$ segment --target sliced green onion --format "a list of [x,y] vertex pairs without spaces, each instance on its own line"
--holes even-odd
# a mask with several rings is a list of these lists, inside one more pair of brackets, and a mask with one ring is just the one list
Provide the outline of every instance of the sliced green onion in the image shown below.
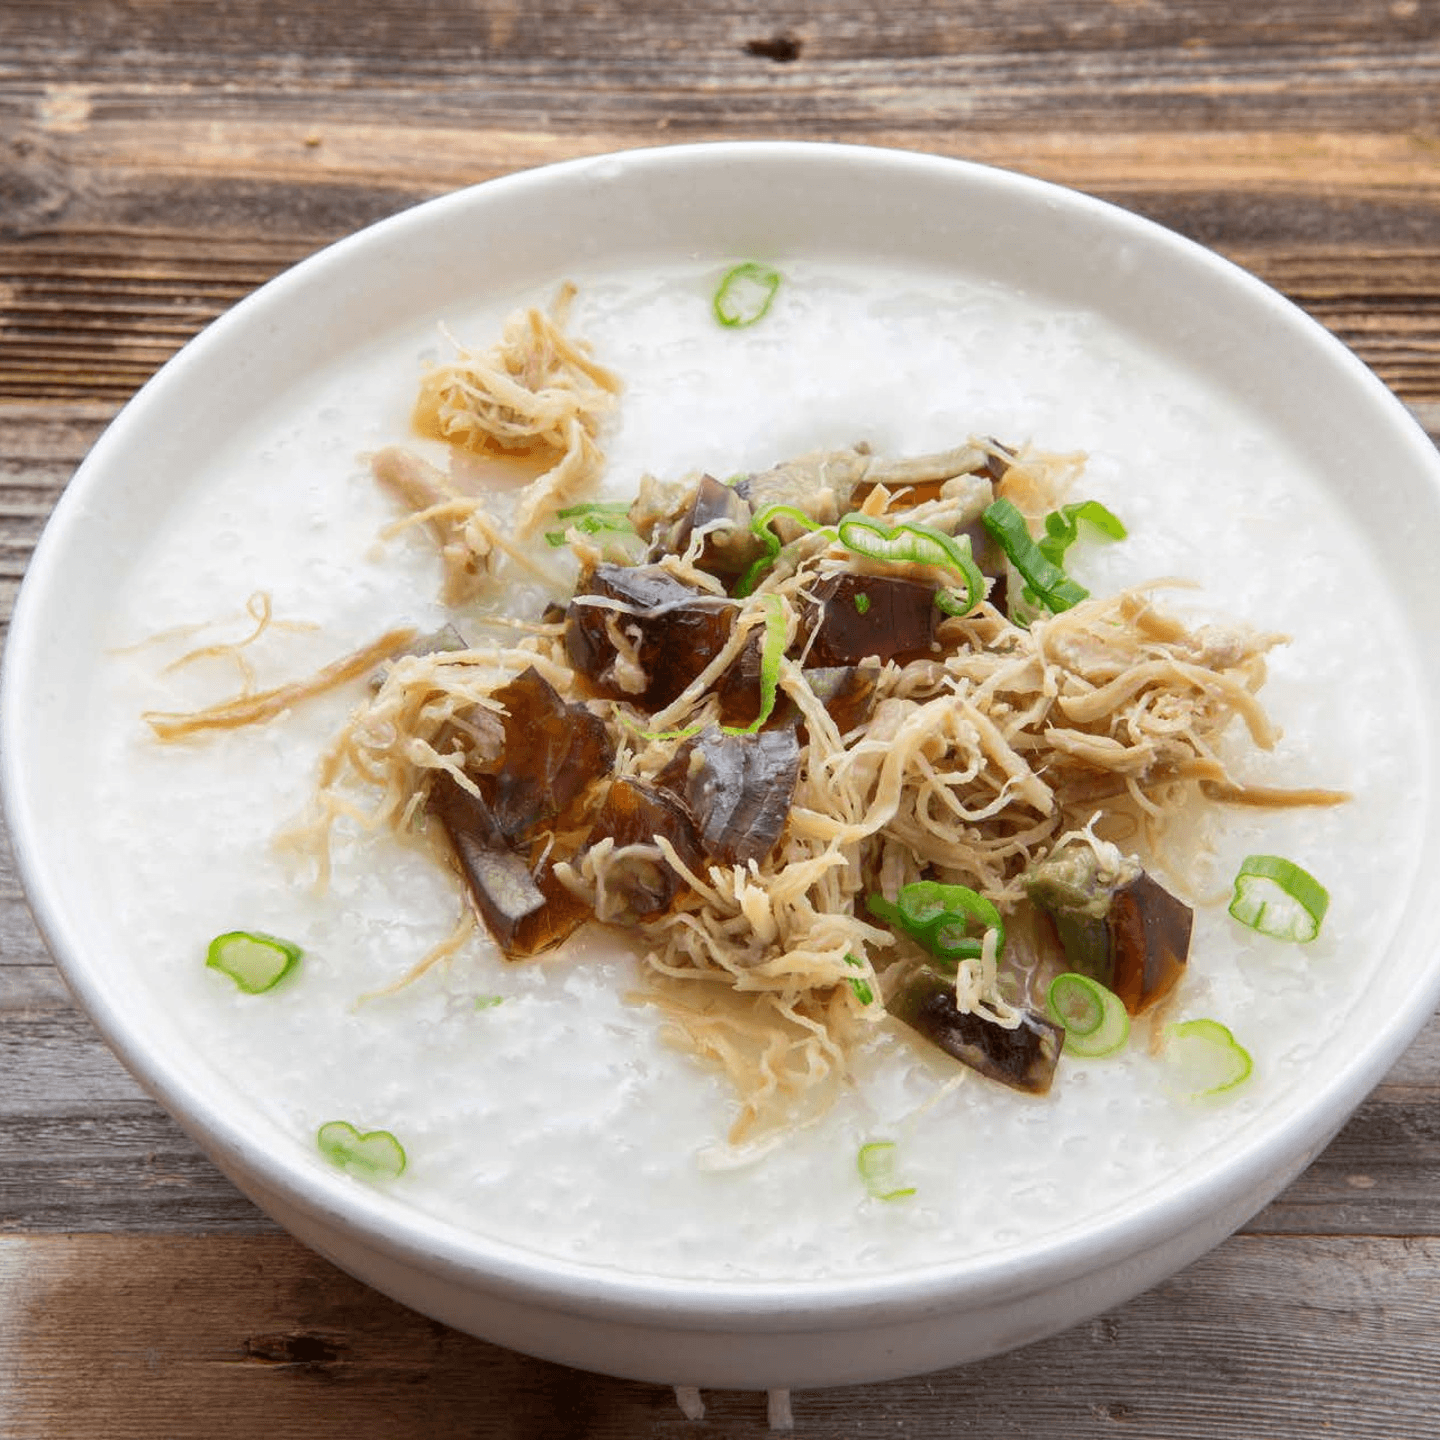
[[986,580],[971,556],[968,536],[953,537],[933,527],[918,523],[902,522],[892,527],[869,516],[854,512],[840,519],[837,529],[839,541],[855,554],[883,563],[915,563],[948,570],[959,578],[964,592],[943,590],[937,593],[936,602],[948,615],[967,615],[984,596]]
[[1089,977],[1078,973],[1067,973],[1056,976],[1047,990],[1047,1007],[1052,1018],[1065,1028],[1064,1052],[1085,1057],[1104,1057],[1119,1051],[1128,1041],[1130,1026],[1129,1016],[1123,1003],[1118,996]]
[[648,741],[683,740],[700,733],[705,726],[698,724],[678,730],[662,731],[644,730],[640,723],[617,708],[613,712],[622,722],[635,732],[638,738]]
[[860,1147],[857,1158],[857,1167],[870,1197],[883,1201],[893,1201],[916,1194],[914,1187],[896,1187],[894,1174],[895,1142],[870,1142]]
[[243,992],[254,994],[263,993],[272,989],[296,966],[303,954],[302,949],[291,942],[260,932],[235,931],[225,933],[212,940],[208,948],[206,965],[228,975]]
[[571,522],[564,530],[546,532],[546,539],[552,548],[559,548],[566,544],[569,530],[575,530],[583,534],[614,534],[635,535],[634,528],[628,517],[630,502],[617,501],[613,502],[591,502],[568,507],[556,512],[556,519]]
[[1195,1099],[1229,1092],[1244,1082],[1252,1074],[1253,1060],[1226,1026],[1214,1020],[1201,1018],[1170,1025],[1165,1030],[1165,1058],[1175,1077],[1178,1089],[1189,1098]]
[[751,261],[736,265],[724,275],[712,299],[712,309],[717,322],[727,328],[743,328],[755,324],[767,313],[782,280],[780,272],[767,265]]
[[[848,978],[847,983],[860,1003],[867,1006],[873,1004],[875,997],[873,988],[868,981],[856,978]],[[853,968],[862,969],[866,968],[865,962],[852,954],[847,953],[844,958],[847,965]]]
[[834,533],[797,507],[777,502],[766,507],[755,515],[749,528],[764,545],[766,551],[750,565],[736,585],[734,595],[740,598],[750,595],[758,583],[761,575],[773,565],[781,552],[782,546],[780,539],[769,527],[776,519],[787,518],[807,532],[823,531],[828,534]]
[[504,1003],[504,996],[491,994],[476,997],[474,1001],[474,1009],[478,1011],[496,1007]]
[[760,675],[761,705],[756,717],[749,725],[742,727],[720,726],[724,733],[735,735],[756,734],[773,712],[776,700],[780,665],[786,647],[787,631],[785,612],[779,595],[767,594],[761,598],[765,609],[765,631],[762,645]]
[[390,1131],[376,1130],[361,1134],[356,1127],[341,1119],[322,1124],[317,1133],[317,1144],[322,1154],[337,1166],[367,1178],[393,1178],[404,1172],[408,1158],[401,1144]]
[[871,601],[869,596],[863,592],[855,594],[853,602],[854,606],[857,613],[863,616],[868,612],[871,607]]
[[1025,519],[1011,501],[1002,498],[995,501],[983,512],[982,521],[986,529],[998,543],[1037,601],[1054,614],[1068,609],[1088,597],[1089,592],[1070,578],[1046,556],[1031,536]]
[[1123,523],[1103,504],[1094,499],[1064,506],[1047,514],[1044,522],[1046,534],[1037,544],[1041,553],[1057,567],[1063,566],[1065,554],[1078,538],[1080,522],[1084,522],[1111,540],[1124,540],[1128,533]]
[[1279,940],[1305,943],[1317,937],[1329,905],[1329,896],[1326,888],[1301,867],[1282,857],[1271,855],[1251,855],[1242,862],[1234,883],[1234,893],[1228,911],[1236,920],[1259,933]]
[[598,514],[627,515],[634,502],[624,500],[585,502],[556,510],[557,519],[568,519],[581,516]]
[[[948,962],[978,958],[982,955],[985,932],[996,931],[996,955],[1003,951],[1006,935],[1003,919],[994,904],[968,887],[923,880],[901,888],[893,905],[877,892],[867,896],[867,905],[871,912],[910,937],[939,959]],[[967,930],[976,925],[982,930],[979,937],[969,935]]]

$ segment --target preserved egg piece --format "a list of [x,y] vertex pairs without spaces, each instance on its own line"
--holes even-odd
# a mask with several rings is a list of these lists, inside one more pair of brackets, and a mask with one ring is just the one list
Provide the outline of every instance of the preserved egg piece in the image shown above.
[[1070,968],[1092,978],[1118,995],[1131,1015],[1137,1015],[1167,995],[1185,971],[1193,924],[1193,910],[1147,875],[1135,861],[1107,862],[1088,845],[1069,845],[1031,867],[1024,880],[1031,901],[1050,917]]
[[1034,1094],[1045,1094],[1049,1091],[1064,1039],[1064,1028],[1031,1010],[1024,1011],[1019,1026],[1010,1030],[978,1014],[961,1012],[955,1005],[954,983],[927,966],[917,970],[887,1002],[887,1010],[964,1065],[1011,1088]]
[[589,916],[588,908],[554,878],[547,844],[540,844],[540,864],[533,864],[508,845],[487,803],[461,786],[450,774],[441,772],[430,793],[429,808],[441,824],[461,870],[476,913],[507,959],[525,959],[562,942]]
[[696,738],[685,765],[682,794],[698,824],[701,850],[709,863],[726,865],[764,860],[779,839],[788,816],[799,769],[799,741],[793,728],[787,726],[750,735],[728,735],[711,726]]
[[723,484],[709,475],[704,475],[676,517],[655,527],[649,556],[653,561],[666,554],[684,555],[697,531],[704,533],[704,543],[695,564],[698,569],[717,576],[737,576],[745,571],[763,551],[763,544],[750,528],[753,517],[751,507],[734,488]]
[[504,949],[507,958],[516,960],[530,958],[562,943],[581,925],[593,917],[589,906],[565,887],[553,873],[553,863],[561,857],[552,850],[547,851],[544,841],[537,841],[531,865],[532,879],[542,898],[542,905],[522,917],[516,926],[512,940]]
[[1137,1014],[1165,998],[1185,972],[1193,927],[1193,909],[1143,873],[1115,895],[1110,918],[1114,963],[1114,990],[1131,1014]]
[[684,584],[657,565],[627,566],[601,563],[583,579],[567,611],[566,646],[571,663],[604,695],[633,700],[653,711],[672,702],[722,649],[730,633],[737,607],[733,601]]
[[802,644],[813,634],[806,660],[818,668],[853,665],[870,657],[881,662],[929,657],[933,652],[937,625],[942,617],[934,602],[937,587],[922,582],[845,571],[826,578],[811,587],[811,600],[802,616]]
[[[712,689],[720,704],[720,723],[731,728],[747,728],[759,718],[763,704],[762,677],[765,629],[758,627],[750,633],[736,658],[720,677]],[[777,691],[774,708],[764,723],[768,726],[790,722],[794,716],[788,697]]]
[[505,708],[503,744],[499,756],[475,777],[487,800],[499,832],[509,841],[526,840],[539,828],[563,814],[592,782],[607,775],[614,760],[614,748],[602,722],[582,705],[568,704],[532,666],[492,694]]
[[629,778],[618,778],[612,783],[598,813],[588,842],[591,847],[604,837],[612,838],[615,847],[604,877],[604,904],[600,919],[628,924],[669,911],[684,882],[664,859],[655,842],[659,835],[668,840],[681,860],[693,873],[702,863],[695,823],[681,800],[670,792]]
[[835,666],[804,670],[803,675],[813,692],[822,703],[842,735],[868,721],[873,710],[880,668],[876,663],[856,666]]
[[437,817],[449,841],[480,919],[503,951],[509,954],[523,920],[544,907],[546,901],[523,858],[507,846],[487,803],[464,788],[447,772],[438,773],[429,798],[429,810]]
[[764,630],[757,627],[747,638],[735,659],[716,682],[714,692],[720,702],[720,724],[734,728],[742,728],[754,723],[762,707],[761,678]]

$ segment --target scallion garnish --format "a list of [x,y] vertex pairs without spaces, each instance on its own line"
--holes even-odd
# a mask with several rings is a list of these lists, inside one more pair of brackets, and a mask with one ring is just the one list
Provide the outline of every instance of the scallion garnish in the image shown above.
[[407,1159],[403,1146],[391,1132],[384,1130],[361,1133],[349,1122],[337,1120],[324,1123],[317,1132],[317,1145],[323,1155],[337,1166],[368,1179],[394,1178],[406,1169]]
[[1027,594],[1053,613],[1069,609],[1088,597],[1089,592],[1070,578],[1047,556],[1031,536],[1023,515],[1008,499],[1000,498],[989,505],[982,515],[982,523],[1004,552],[1025,583]]
[[[968,887],[924,881],[902,887],[893,904],[876,892],[866,897],[869,911],[907,935],[939,959],[951,963],[982,956],[985,933],[996,931],[995,954],[1002,953],[1006,937],[1003,919],[994,904]],[[966,933],[973,927],[981,929],[978,937]]]
[[745,727],[720,727],[724,733],[736,735],[756,734],[773,713],[777,694],[779,670],[786,646],[787,630],[784,608],[778,595],[768,594],[761,598],[766,611],[760,670],[760,708],[754,720]]
[[767,313],[782,280],[780,272],[769,266],[751,260],[735,266],[725,274],[713,296],[712,309],[717,322],[727,328],[743,328],[755,324]]
[[1127,537],[1126,526],[1106,507],[1095,499],[1064,506],[1047,514],[1044,522],[1046,534],[1037,544],[1041,553],[1057,567],[1062,567],[1067,550],[1078,538],[1080,522],[1086,523],[1111,540],[1121,540]]
[[764,572],[774,564],[780,553],[782,546],[780,539],[770,527],[776,519],[787,518],[807,532],[822,531],[833,536],[833,532],[822,526],[805,512],[794,506],[778,503],[767,506],[754,516],[750,528],[765,547],[765,552],[750,565],[735,586],[734,595],[742,599],[752,593]]
[[484,1010],[496,1007],[504,1003],[504,996],[492,994],[474,997],[474,1010]]
[[897,1187],[894,1182],[895,1142],[870,1142],[860,1147],[857,1158],[857,1167],[870,1197],[883,1201],[893,1201],[916,1194],[914,1187]]
[[1052,1018],[1065,1028],[1065,1053],[1096,1058],[1113,1054],[1127,1043],[1130,1027],[1129,1016],[1121,999],[1108,989],[1089,977],[1078,973],[1065,973],[1056,977],[1047,989],[1047,1007]]
[[220,935],[209,943],[206,964],[230,977],[240,990],[251,994],[263,993],[272,989],[294,968],[302,956],[302,949],[291,942],[260,932],[234,931]]
[[868,612],[871,606],[871,601],[869,596],[863,592],[856,594],[853,601],[854,607],[857,613],[863,616]]
[[571,528],[585,535],[610,534],[634,535],[635,531],[628,517],[630,502],[618,501],[614,502],[590,502],[564,508],[556,512],[556,519],[572,522],[563,530],[546,532],[546,541],[554,548],[561,548],[566,542]]
[[937,593],[936,602],[946,614],[967,615],[985,595],[985,580],[971,554],[968,536],[953,537],[933,527],[918,523],[903,522],[892,527],[861,513],[851,513],[840,520],[837,533],[841,544],[854,553],[872,560],[889,563],[914,563],[949,570],[962,582],[964,592],[943,590]]
[[1226,1026],[1212,1019],[1201,1018],[1170,1025],[1165,1032],[1165,1058],[1175,1077],[1177,1088],[1189,1098],[1195,1099],[1229,1092],[1244,1082],[1252,1074],[1253,1063],[1250,1055]]
[[[852,977],[847,979],[847,983],[860,1003],[867,1006],[873,1004],[875,998],[873,988],[868,981]],[[865,962],[852,954],[847,953],[844,958],[847,965],[853,968],[862,969],[866,968]]]
[[1305,943],[1314,939],[1318,934],[1329,904],[1329,893],[1311,874],[1287,859],[1272,855],[1251,855],[1242,862],[1234,883],[1234,893],[1228,911],[1236,920],[1259,933],[1275,939]]

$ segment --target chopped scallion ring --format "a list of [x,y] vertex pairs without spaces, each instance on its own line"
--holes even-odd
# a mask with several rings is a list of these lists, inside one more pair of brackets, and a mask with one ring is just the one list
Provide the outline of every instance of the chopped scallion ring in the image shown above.
[[870,1197],[883,1201],[892,1201],[908,1197],[916,1193],[914,1187],[896,1187],[894,1181],[894,1154],[896,1147],[894,1142],[870,1142],[860,1147],[857,1159],[857,1167]]
[[821,532],[833,536],[834,532],[825,527],[797,507],[777,502],[766,507],[754,516],[750,528],[765,547],[764,553],[751,564],[736,585],[733,593],[738,598],[744,598],[752,593],[764,572],[774,564],[782,548],[780,539],[770,527],[776,519],[786,518],[807,532]]
[[274,988],[298,963],[304,952],[299,946],[279,938],[258,932],[234,931],[217,936],[208,947],[206,965],[228,975],[241,991],[252,994],[264,993]]
[[[1003,919],[992,902],[967,887],[923,880],[901,888],[893,904],[876,892],[867,897],[867,906],[873,914],[910,937],[936,957],[952,964],[964,959],[978,959],[982,955],[985,933],[993,929],[996,933],[995,954],[1003,952],[1006,936]],[[972,926],[980,928],[979,936],[967,933]]]
[[1253,1068],[1252,1058],[1227,1027],[1216,1020],[1201,1018],[1170,1025],[1165,1032],[1165,1058],[1174,1075],[1177,1087],[1188,1098],[1197,1099],[1233,1091],[1251,1075]]
[[337,1120],[324,1123],[317,1132],[317,1145],[323,1155],[337,1166],[367,1178],[394,1178],[406,1170],[407,1158],[402,1145],[390,1131],[376,1130],[361,1134],[356,1127],[345,1121]]
[[727,328],[743,328],[757,323],[768,311],[782,280],[780,272],[770,266],[751,261],[736,265],[724,275],[712,299],[712,309],[718,323]]
[[1305,943],[1317,937],[1329,905],[1329,893],[1313,876],[1299,866],[1282,857],[1270,855],[1251,855],[1242,862],[1234,883],[1234,894],[1228,910],[1232,917],[1256,932],[1279,940]]
[[879,562],[920,564],[947,570],[961,579],[963,590],[943,589],[937,593],[936,602],[947,615],[962,616],[969,613],[984,597],[986,580],[971,556],[969,537],[955,537],[928,525],[903,522],[891,527],[865,514],[854,512],[840,519],[837,529],[839,542],[854,553]]
[[1047,1007],[1052,1018],[1065,1028],[1064,1049],[1066,1053],[1093,1058],[1114,1054],[1127,1044],[1130,1028],[1129,1014],[1118,996],[1089,977],[1078,973],[1064,973],[1051,982],[1047,992]]

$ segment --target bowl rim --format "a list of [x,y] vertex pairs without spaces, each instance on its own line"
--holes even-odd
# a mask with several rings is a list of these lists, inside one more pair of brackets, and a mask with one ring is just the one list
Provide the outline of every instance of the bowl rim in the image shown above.
[[220,1106],[211,1105],[171,1059],[151,1053],[95,981],[51,885],[37,838],[44,824],[23,768],[25,748],[24,677],[36,675],[44,600],[55,588],[67,530],[134,431],[142,431],[153,399],[186,366],[226,343],[230,330],[256,309],[286,304],[326,270],[475,206],[501,205],[540,186],[560,189],[607,166],[606,178],[714,165],[836,166],[838,174],[884,170],[1001,191],[1087,216],[1140,246],[1159,247],[1213,284],[1236,288],[1273,324],[1286,326],[1361,390],[1440,492],[1440,455],[1409,411],[1355,355],[1305,312],[1232,262],[1151,220],[1089,195],[1014,171],[919,151],[825,142],[758,140],[655,146],[570,159],[497,177],[424,201],[329,244],[256,289],[189,341],[122,408],[76,471],[45,526],[17,598],[0,674],[0,788],[16,864],[36,922],[65,980],[106,1041],[136,1078],[243,1190],[247,1174],[322,1225],[339,1226],[373,1250],[424,1272],[563,1313],[657,1323],[688,1331],[743,1324],[758,1331],[833,1330],[864,1321],[921,1315],[1003,1296],[1014,1300],[1166,1244],[1188,1223],[1266,1191],[1276,1175],[1305,1161],[1324,1144],[1414,1037],[1440,999],[1440,963],[1431,962],[1411,1014],[1399,1016],[1360,1053],[1337,1067],[1297,1106],[1282,1138],[1253,1128],[1245,1143],[1226,1150],[1213,1171],[1178,1190],[1156,1194],[1154,1185],[1074,1234],[1064,1231],[1033,1248],[854,1277],[768,1280],[688,1279],[619,1270],[558,1258],[440,1220],[340,1175],[298,1166],[254,1141]]

